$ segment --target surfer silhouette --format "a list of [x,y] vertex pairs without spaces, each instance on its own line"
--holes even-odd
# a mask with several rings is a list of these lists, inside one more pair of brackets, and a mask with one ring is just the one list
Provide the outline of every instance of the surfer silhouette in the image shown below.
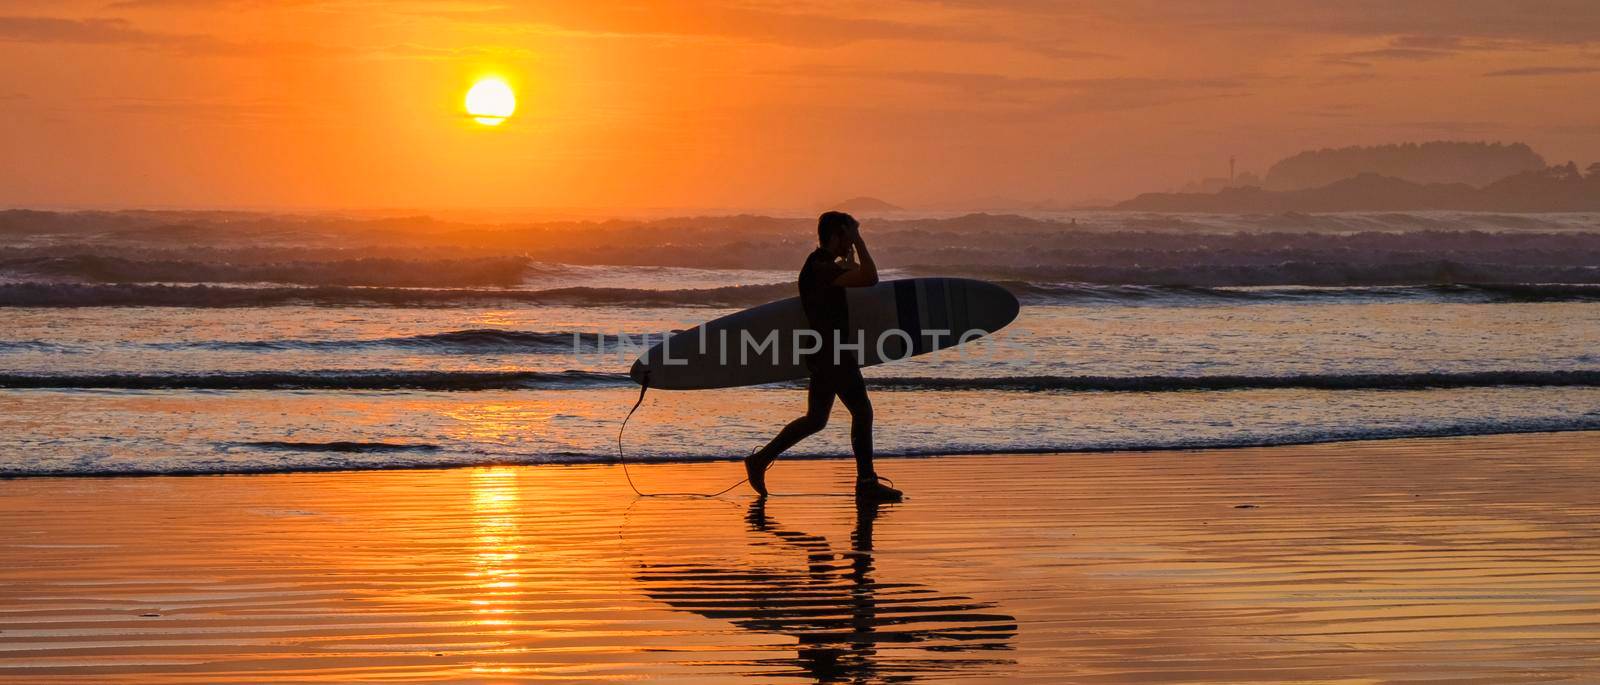
[[806,413],[785,426],[767,445],[744,459],[749,483],[758,494],[766,496],[765,473],[778,456],[805,438],[825,428],[836,397],[841,400],[851,415],[851,442],[857,466],[856,494],[859,499],[878,501],[899,501],[904,494],[884,482],[874,469],[872,437],[873,410],[854,350],[840,349],[839,342],[848,341],[849,317],[845,288],[875,286],[879,281],[876,265],[859,231],[859,222],[847,213],[832,211],[823,213],[818,219],[818,248],[809,255],[798,276],[798,287],[808,326],[821,337],[821,348],[804,359],[810,373]]

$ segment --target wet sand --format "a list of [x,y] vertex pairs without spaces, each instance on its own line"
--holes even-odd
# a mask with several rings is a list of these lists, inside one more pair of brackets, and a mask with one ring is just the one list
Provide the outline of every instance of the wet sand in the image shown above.
[[[578,466],[165,478],[0,480],[0,679],[9,682],[409,682],[450,681],[886,682],[960,680],[1057,683],[1595,683],[1600,651],[1600,434],[1566,433],[1187,452],[885,459],[881,468],[914,496],[907,503],[859,509],[849,497],[786,495],[758,503],[743,489],[717,500],[635,499],[615,466]],[[644,489],[715,490],[738,478],[737,464],[635,466],[633,476]],[[844,492],[851,477],[847,461],[780,462],[770,479],[781,492]]]

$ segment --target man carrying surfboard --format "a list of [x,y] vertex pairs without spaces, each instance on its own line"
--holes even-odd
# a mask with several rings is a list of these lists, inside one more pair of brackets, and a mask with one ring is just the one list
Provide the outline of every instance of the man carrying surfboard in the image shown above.
[[874,470],[872,438],[873,411],[855,351],[839,347],[838,342],[850,343],[845,332],[851,330],[845,288],[875,286],[879,281],[876,265],[859,231],[859,222],[847,213],[830,211],[818,217],[818,248],[809,255],[798,276],[799,293],[808,325],[821,339],[821,348],[804,359],[810,374],[806,414],[790,422],[770,443],[744,460],[750,486],[762,496],[768,495],[763,475],[781,453],[826,426],[836,396],[852,414],[851,441],[857,468],[856,492],[858,499],[874,501],[901,501],[904,493],[884,483]]

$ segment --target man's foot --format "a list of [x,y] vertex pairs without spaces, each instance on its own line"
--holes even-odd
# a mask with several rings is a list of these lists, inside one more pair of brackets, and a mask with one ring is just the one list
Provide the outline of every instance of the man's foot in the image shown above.
[[765,471],[770,462],[765,463],[757,461],[756,454],[752,454],[743,460],[747,476],[747,481],[758,494],[764,497],[768,495],[764,480]]
[[[885,502],[901,502],[904,497],[903,492],[893,487],[892,482],[880,476],[873,476],[865,478],[858,479],[856,483],[856,494],[858,501]],[[887,480],[889,484],[882,482]]]

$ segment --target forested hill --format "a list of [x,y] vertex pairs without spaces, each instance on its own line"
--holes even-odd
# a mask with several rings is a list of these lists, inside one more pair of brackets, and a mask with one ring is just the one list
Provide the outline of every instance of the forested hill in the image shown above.
[[1545,160],[1525,144],[1445,141],[1364,147],[1360,146],[1305,151],[1279,161],[1268,170],[1263,185],[1267,190],[1286,191],[1321,187],[1362,174],[1375,174],[1422,184],[1443,183],[1462,183],[1480,187],[1518,173],[1543,169],[1546,165]]

